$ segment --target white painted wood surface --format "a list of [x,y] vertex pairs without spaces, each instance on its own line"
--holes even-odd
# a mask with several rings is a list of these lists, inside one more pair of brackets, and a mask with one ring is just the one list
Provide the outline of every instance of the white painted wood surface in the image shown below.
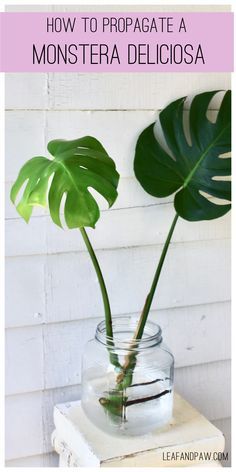
[[[84,73],[56,74],[49,74],[48,79],[45,74],[35,73],[23,74],[20,92],[16,98],[11,94],[17,83],[17,75],[10,73],[6,89],[6,109],[19,109],[36,110],[41,109],[43,103],[46,109],[67,110],[122,110],[154,110],[162,108],[168,102],[183,94],[187,95],[195,91],[199,93],[207,88],[214,90],[216,85],[215,73],[210,73],[206,75],[201,73],[191,74],[191,80],[189,80],[189,74],[183,73],[174,74],[175,85],[173,88],[173,74],[161,73],[158,78],[155,73],[149,73],[149,87],[146,86],[146,73],[137,74],[121,73],[116,75],[111,73],[103,74],[92,73],[92,77],[88,80],[88,75]],[[228,88],[230,80],[226,74],[218,73],[218,85],[220,91]],[[42,92],[39,97],[36,92],[40,87]],[[48,85],[53,93],[48,94]],[[157,88],[162,91],[161,95],[157,93]],[[32,92],[29,97],[29,88]],[[95,93],[97,100],[93,99]]]
[[[219,454],[224,452],[225,442],[223,434],[202,415],[180,396],[175,392],[174,401],[173,416],[169,424],[162,428],[145,435],[139,436],[114,437],[99,430],[92,424],[83,411],[80,401],[56,405],[54,409],[54,418],[55,430],[52,435],[52,443],[55,450],[60,456],[60,466],[73,467],[79,466],[86,467],[188,467],[195,466],[202,467],[202,460],[197,457],[190,460],[182,460],[178,457],[172,461],[167,461],[167,455],[184,453],[197,454]],[[211,456],[206,465],[214,460]],[[219,462],[215,462],[215,466],[221,466]]]
[[[16,324],[28,324],[27,320],[54,322],[92,317],[100,317],[102,313],[101,297],[97,280],[87,253],[74,251],[70,253],[55,254],[49,256],[19,257],[9,258],[7,273],[11,285],[8,284],[7,297],[7,306],[9,310],[9,324],[14,324],[12,318],[16,319]],[[205,304],[229,300],[230,295],[229,284],[229,240],[213,240],[200,242],[174,244],[170,247],[159,285],[159,295],[153,302],[153,309],[170,308]],[[141,246],[139,247],[98,251],[98,255],[107,284],[110,295],[112,310],[115,315],[135,312],[141,310],[154,273],[156,263],[161,252],[161,246]],[[19,302],[23,303],[24,310],[19,316]],[[40,285],[33,288],[34,299],[30,292],[31,287],[36,283]],[[15,294],[15,298],[10,296],[12,288]],[[40,287],[44,289],[44,300],[41,293]],[[29,273],[25,274],[26,268]]]
[[[114,159],[121,174],[120,195],[112,211],[106,211],[104,203],[101,219],[95,232],[90,233],[106,278],[114,314],[135,313],[141,309],[172,215],[171,199],[157,200],[144,193],[134,178],[132,165],[135,142],[140,131],[155,119],[159,110],[175,97],[211,89],[230,88],[230,75],[224,74],[133,74],[59,74],[6,74],[6,241],[7,260],[6,373],[6,457],[8,466],[54,466],[57,462],[50,443],[50,435],[53,429],[52,411],[55,403],[77,400],[80,395],[80,362],[83,345],[93,334],[97,321],[102,315],[102,306],[97,283],[78,231],[62,231],[53,226],[46,212],[37,211],[28,226],[20,219],[8,198],[9,190],[21,163],[34,155],[45,154],[47,140],[61,136],[68,139],[84,133],[94,134],[102,141]],[[182,395],[225,432],[229,451],[230,383],[230,305],[229,301],[230,215],[218,220],[193,224],[179,221],[161,279],[151,316],[162,325],[165,339],[174,351],[176,359],[176,386]],[[211,106],[213,115],[218,107],[216,103]],[[54,11],[64,10],[69,7],[55,7]],[[217,5],[216,10],[229,8]],[[195,9],[210,9],[206,6]],[[164,12],[169,6],[162,6]],[[14,430],[9,426],[14,422]]]
[[[90,319],[85,320],[67,321],[56,323],[49,323],[45,325],[24,326],[7,330],[6,343],[6,359],[9,367],[6,373],[6,394],[14,394],[40,390],[44,388],[58,388],[67,385],[77,385],[81,379],[80,366],[83,349],[86,342],[94,336],[94,328],[101,318]],[[161,310],[151,312],[152,321],[158,320],[163,330],[163,338],[172,349],[176,359],[176,367],[181,368],[203,363],[210,363],[230,359],[230,345],[222,342],[222,338],[229,338],[229,327],[230,307],[228,302],[223,302],[204,305]],[[177,339],[173,326],[176,322],[185,330],[179,330]],[[213,330],[215,342],[209,344],[208,331]],[[219,344],[218,350],[215,349],[215,344]],[[17,359],[13,358],[17,351]]]

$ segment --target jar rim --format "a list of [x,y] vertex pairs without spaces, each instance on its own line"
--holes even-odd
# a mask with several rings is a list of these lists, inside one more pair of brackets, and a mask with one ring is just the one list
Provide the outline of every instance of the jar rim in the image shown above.
[[[125,315],[121,316],[114,316],[112,320],[113,332],[113,337],[107,336],[106,333],[106,324],[105,320],[99,322],[97,326],[95,335],[95,339],[101,343],[107,346],[111,346],[117,349],[123,349],[127,350],[142,349],[149,348],[159,344],[162,342],[162,330],[160,326],[154,322],[149,320],[146,322],[142,338],[133,340],[133,336],[136,328],[140,317],[139,315]],[[125,337],[129,334],[129,337]]]

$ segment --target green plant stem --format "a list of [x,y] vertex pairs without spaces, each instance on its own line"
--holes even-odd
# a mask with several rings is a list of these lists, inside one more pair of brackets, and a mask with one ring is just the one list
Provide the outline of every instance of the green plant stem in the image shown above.
[[94,268],[96,272],[100,287],[103,301],[105,316],[106,331],[106,335],[112,338],[113,338],[112,320],[111,313],[110,305],[107,291],[105,283],[100,266],[94,251],[91,243],[86,232],[85,228],[80,228],[80,231],[92,261]]
[[[159,279],[163,265],[169,246],[172,237],[178,218],[178,214],[176,213],[172,223],[160,257],[154,277],[149,294],[147,296],[140,318],[131,343],[131,350],[132,348],[132,343],[142,338],[145,326],[149,313],[153,299]],[[136,362],[136,357],[135,352],[130,352],[126,357],[125,362],[123,366],[122,371],[117,377],[117,383],[123,385],[123,384],[127,387],[131,385],[132,379],[132,373],[127,373],[127,371],[133,370],[135,366]]]
[[[93,248],[86,231],[85,228],[80,228],[80,231],[88,251],[92,261],[94,268],[96,272],[100,287],[103,301],[105,315],[106,335],[109,339],[110,337],[108,344],[112,347],[114,346],[113,341],[113,335],[112,320],[110,304],[106,287],[105,283],[100,266]],[[110,359],[112,364],[117,367],[121,367],[118,361],[118,357],[114,352],[109,351]]]
[[[163,265],[169,246],[176,224],[179,216],[176,213],[167,236],[157,267],[151,287],[149,294],[147,296],[139,321],[130,345],[130,352],[125,358],[124,364],[121,366],[121,370],[117,377],[116,381],[117,383],[116,388],[111,391],[106,398],[100,398],[99,400],[101,405],[113,416],[120,416],[125,415],[125,410],[123,409],[131,404],[128,400],[126,389],[132,385],[133,378],[133,374],[136,364],[136,357],[137,353],[136,349],[137,343],[142,337],[155,292]],[[163,394],[168,392],[166,390]]]
[[140,317],[139,322],[134,335],[134,340],[141,339],[151,306],[156,289],[165,259],[169,246],[172,237],[178,218],[178,214],[176,213],[170,228],[167,238],[165,242],[157,268],[154,277],[151,287],[150,291],[146,299],[144,307]]

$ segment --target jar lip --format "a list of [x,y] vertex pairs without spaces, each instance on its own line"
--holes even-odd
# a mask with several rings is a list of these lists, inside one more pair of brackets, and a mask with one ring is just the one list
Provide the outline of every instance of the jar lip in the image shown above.
[[[113,329],[113,338],[106,335],[106,324],[104,320],[98,323],[96,330],[95,336],[96,340],[105,345],[114,347],[116,349],[125,349],[132,350],[137,348],[142,349],[152,347],[161,343],[162,341],[162,332],[161,327],[157,324],[151,321],[147,321],[144,330],[143,337],[140,339],[133,340],[133,335],[139,320],[139,315],[126,315],[122,316],[114,316],[112,321]],[[126,336],[129,334],[129,337]]]

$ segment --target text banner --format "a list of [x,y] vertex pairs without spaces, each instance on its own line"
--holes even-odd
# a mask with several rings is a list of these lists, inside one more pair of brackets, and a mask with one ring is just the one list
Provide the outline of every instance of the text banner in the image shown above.
[[233,13],[227,13],[137,13],[90,13],[8,13],[1,13],[1,71],[10,72],[109,72],[227,72],[233,71]]

